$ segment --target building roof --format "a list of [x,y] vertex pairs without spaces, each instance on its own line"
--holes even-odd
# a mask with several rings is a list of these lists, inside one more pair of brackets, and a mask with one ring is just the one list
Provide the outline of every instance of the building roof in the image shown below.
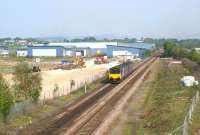
[[147,50],[144,48],[142,48],[130,46],[119,45],[115,46],[111,45],[107,45],[108,47],[121,48],[127,48],[134,49],[143,50]]
[[142,43],[138,42],[140,43],[137,42],[135,43],[122,43],[118,44],[118,46],[122,46],[131,47],[143,49],[151,49],[156,46],[154,45],[156,44],[148,43]]
[[18,48],[17,51],[27,51],[29,49],[25,48]]
[[0,46],[0,49],[8,50],[8,47],[6,46]]
[[70,46],[74,46],[78,48],[89,48],[87,47],[92,48],[106,48],[108,44],[109,45],[117,45],[117,42],[70,42],[66,43],[49,43],[49,46],[66,46],[64,47]]
[[43,49],[48,48],[66,48],[63,46],[55,46],[43,45],[44,46],[40,45],[31,45],[33,46],[28,46],[28,48],[45,48]]

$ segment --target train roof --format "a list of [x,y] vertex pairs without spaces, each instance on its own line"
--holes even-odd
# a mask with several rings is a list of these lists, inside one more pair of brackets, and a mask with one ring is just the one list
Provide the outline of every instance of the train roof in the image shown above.
[[108,70],[114,70],[112,69],[120,68],[125,65],[134,64],[131,62],[128,62],[121,64],[111,68]]

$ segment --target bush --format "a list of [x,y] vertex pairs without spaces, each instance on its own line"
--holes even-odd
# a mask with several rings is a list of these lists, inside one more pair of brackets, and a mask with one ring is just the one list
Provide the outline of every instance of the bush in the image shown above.
[[4,122],[6,122],[7,117],[10,112],[10,110],[14,102],[13,101],[13,97],[9,88],[7,84],[3,78],[3,77],[0,73],[0,112],[3,117]]
[[34,102],[37,102],[39,98],[40,95],[40,91],[42,90],[41,84],[41,80],[42,80],[39,73],[33,73],[32,69],[27,63],[23,62],[20,62],[15,68],[15,70],[14,75],[15,75],[14,79],[15,85],[14,84],[15,90],[15,94],[18,100],[26,100],[30,99]]
[[196,63],[200,64],[200,54],[195,51],[197,50],[191,49],[193,50],[189,50],[185,48],[177,46],[176,44],[170,42],[166,42],[165,44],[164,42],[164,55],[168,57],[181,58],[187,58],[191,60],[196,62]]

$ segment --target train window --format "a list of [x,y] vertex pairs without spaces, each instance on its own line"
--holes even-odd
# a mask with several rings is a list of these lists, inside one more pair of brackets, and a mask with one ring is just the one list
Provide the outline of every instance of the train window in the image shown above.
[[120,73],[120,69],[118,68],[112,68],[111,70],[110,68],[110,73],[113,74],[119,74]]

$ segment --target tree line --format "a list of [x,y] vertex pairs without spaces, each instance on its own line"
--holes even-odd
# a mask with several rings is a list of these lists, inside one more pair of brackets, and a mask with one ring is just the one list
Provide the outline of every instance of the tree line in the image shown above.
[[[159,48],[163,47],[164,43],[167,42],[171,42],[179,45],[183,47],[188,48],[200,47],[200,39],[181,39],[181,40],[174,38],[142,38],[138,40],[140,40],[144,42],[145,43],[152,43],[156,45]],[[62,38],[58,39],[58,42],[112,42],[129,43],[135,43],[137,40],[138,39],[134,37],[120,38],[111,38],[97,39],[97,38],[93,36],[88,36],[90,37],[76,38],[72,39]],[[17,37],[15,38],[11,38],[7,37],[9,38],[0,38],[0,43],[5,41],[6,40],[11,40],[13,39],[14,41],[23,40],[27,40],[28,42],[32,42],[36,44],[36,43],[43,44],[48,44],[49,42],[47,37],[47,39],[37,38],[21,38]]]
[[21,102],[29,100],[36,104],[38,102],[40,95],[41,89],[42,91],[41,81],[42,81],[41,77],[39,73],[35,73],[33,72],[31,67],[26,63],[24,62],[20,62],[19,64],[15,66],[15,68],[13,80],[13,85],[11,86],[7,83],[2,74],[0,74],[0,118],[3,118],[3,121],[6,122],[8,116],[13,105],[17,102]]
[[114,42],[129,43],[134,43],[138,40],[135,38],[125,38],[119,39],[121,38],[117,39],[118,38],[111,39],[107,38],[101,39],[97,39],[94,37],[87,37],[83,38],[77,38],[70,40],[64,39],[64,42]]
[[172,42],[167,41],[169,42],[165,42],[164,45],[164,56],[168,57],[181,58],[187,58],[193,61],[194,61],[200,65],[200,54],[194,49],[188,49],[179,45],[176,44]]

